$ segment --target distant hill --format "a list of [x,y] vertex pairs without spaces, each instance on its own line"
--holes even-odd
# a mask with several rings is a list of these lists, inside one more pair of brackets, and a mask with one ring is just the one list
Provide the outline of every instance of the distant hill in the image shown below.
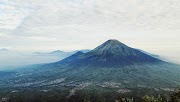
[[5,48],[2,48],[1,50],[0,48],[0,52],[7,52],[9,50]]
[[60,58],[63,59],[70,56],[71,55],[79,51],[86,53],[90,51],[91,50],[77,50],[68,52],[59,50],[55,50],[57,51],[47,52],[42,53],[44,52],[35,52],[34,54],[38,56],[55,56]]
[[[32,64],[36,64],[49,63],[56,62],[70,56],[71,55],[77,52],[78,50],[67,52],[59,50],[54,51],[50,52],[32,52],[20,51],[16,51],[3,48],[4,49],[0,49],[0,70],[12,69],[18,66],[20,66]],[[91,51],[89,50],[79,50],[85,52]],[[18,61],[17,59],[18,57]]]

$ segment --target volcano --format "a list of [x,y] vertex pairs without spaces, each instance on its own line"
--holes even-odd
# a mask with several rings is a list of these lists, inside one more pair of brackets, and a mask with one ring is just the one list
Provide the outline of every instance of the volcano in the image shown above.
[[117,40],[109,40],[107,41],[93,50],[87,53],[78,52],[71,56],[63,60],[58,62],[59,63],[64,64],[68,64],[74,66],[81,67],[79,66],[97,67],[107,67],[111,68],[112,67],[117,67],[115,68],[121,67],[138,64],[153,63],[157,63],[164,62],[160,60],[152,57],[136,49],[129,47],[126,45],[122,43]]
[[151,87],[161,87],[162,85],[168,87],[176,86],[180,84],[179,65],[172,64],[155,58],[136,49],[130,47],[122,43],[117,40],[111,39],[102,44],[91,51],[87,53],[79,52],[76,53],[69,57],[65,58],[65,59],[55,63],[51,64],[50,66],[55,68],[59,68],[59,70],[63,70],[59,76],[63,77],[67,77],[67,80],[71,81],[84,82],[91,82],[95,83],[112,82],[121,83],[122,86],[127,87],[136,87],[140,86]]

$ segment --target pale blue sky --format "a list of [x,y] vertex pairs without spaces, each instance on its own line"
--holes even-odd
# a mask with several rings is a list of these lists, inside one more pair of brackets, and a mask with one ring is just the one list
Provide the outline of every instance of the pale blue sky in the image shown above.
[[0,0],[0,48],[5,48],[13,50],[34,51],[50,51],[59,49],[67,51],[79,49],[91,49],[109,39],[116,39],[132,47],[138,48],[167,57],[175,61],[180,62],[180,54],[179,56],[180,48],[180,4],[180,0]]

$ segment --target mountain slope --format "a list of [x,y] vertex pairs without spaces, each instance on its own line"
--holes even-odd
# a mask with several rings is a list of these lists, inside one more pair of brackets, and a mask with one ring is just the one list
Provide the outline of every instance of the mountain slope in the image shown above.
[[164,62],[162,61],[157,59],[150,56],[146,54],[141,52],[141,51],[131,48],[120,42],[116,40],[108,40],[108,41],[99,46],[93,50],[89,52],[84,54],[82,53],[77,56],[77,52],[75,55],[76,55],[76,58],[74,58],[74,55],[67,58],[59,62],[60,63],[66,63],[79,66],[97,67],[121,67],[129,65],[139,64],[146,63],[153,63]]

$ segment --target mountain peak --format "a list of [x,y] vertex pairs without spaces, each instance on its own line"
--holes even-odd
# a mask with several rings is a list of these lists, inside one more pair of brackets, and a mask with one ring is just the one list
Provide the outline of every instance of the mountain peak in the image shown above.
[[60,50],[56,50],[49,53],[60,53],[65,52]]
[[81,51],[79,51],[74,54],[74,55],[78,55],[85,54]]
[[127,51],[131,48],[127,46],[119,41],[114,39],[111,39],[107,41],[93,50],[93,51],[101,54],[105,54],[109,53],[114,54],[125,54],[127,52],[129,52]]
[[115,39],[111,39],[107,41],[103,44],[110,45],[126,45],[124,44],[119,41]]
[[107,42],[120,43],[121,43],[121,42],[115,39],[110,39],[105,42]]

